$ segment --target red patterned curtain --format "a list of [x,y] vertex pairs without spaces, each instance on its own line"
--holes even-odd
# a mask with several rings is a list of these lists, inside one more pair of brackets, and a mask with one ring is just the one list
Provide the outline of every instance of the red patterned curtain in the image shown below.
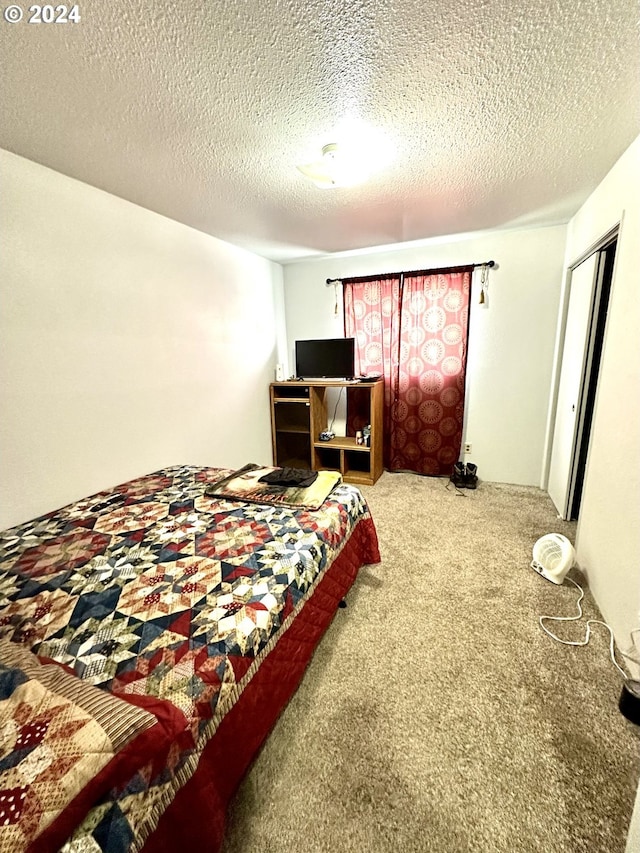
[[[463,421],[470,289],[473,266],[449,270],[410,273],[371,280],[343,280],[345,335],[356,338],[356,369],[361,373],[382,373],[385,382],[384,464],[390,471],[408,471],[432,475],[449,475],[460,455]],[[352,424],[348,428],[361,428],[359,424]]]
[[[383,449],[383,465],[389,467],[388,462],[391,458],[392,414],[396,383],[392,378],[398,362],[397,357],[400,339],[400,315],[398,311],[400,300],[401,276],[396,275],[354,283],[343,282],[343,294],[345,329],[345,337],[355,337],[355,374],[381,374],[384,380]],[[347,432],[351,435],[364,427],[366,418],[362,416],[368,397],[358,393],[357,387],[350,391],[347,400]]]

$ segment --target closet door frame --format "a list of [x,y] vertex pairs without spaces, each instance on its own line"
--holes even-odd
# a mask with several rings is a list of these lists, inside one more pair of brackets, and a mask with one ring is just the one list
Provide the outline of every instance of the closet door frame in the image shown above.
[[[553,410],[550,414],[550,427],[546,469],[542,487],[549,492],[561,519],[578,519],[591,428],[610,292],[615,272],[615,251],[620,227],[619,223],[568,267],[557,363],[553,403]],[[593,278],[591,282],[590,303],[586,317],[580,319],[583,326],[582,338],[579,342],[581,365],[575,387],[568,391],[563,382],[563,368],[567,328],[571,329],[572,290],[571,285],[574,271],[594,257]],[[562,409],[568,405],[576,407],[570,415]],[[563,436],[562,418],[565,420]]]

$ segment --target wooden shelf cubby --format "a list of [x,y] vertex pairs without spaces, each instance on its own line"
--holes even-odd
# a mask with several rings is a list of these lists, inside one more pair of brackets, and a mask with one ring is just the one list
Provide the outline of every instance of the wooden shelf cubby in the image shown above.
[[[345,482],[366,485],[373,485],[382,473],[383,381],[379,379],[354,382],[346,381],[294,380],[272,383],[270,389],[273,457],[275,465],[340,471]],[[356,404],[358,416],[362,422],[371,424],[370,446],[358,445],[354,435],[337,436],[328,441],[320,441],[320,434],[327,430],[329,422],[327,399],[329,389],[345,389],[350,404]]]

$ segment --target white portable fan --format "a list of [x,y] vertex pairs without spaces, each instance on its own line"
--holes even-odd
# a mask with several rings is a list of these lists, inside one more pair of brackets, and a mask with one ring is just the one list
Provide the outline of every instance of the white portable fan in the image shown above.
[[530,565],[540,575],[558,585],[562,584],[566,575],[575,563],[575,551],[572,544],[565,536],[555,533],[550,533],[539,538],[533,548],[533,559]]

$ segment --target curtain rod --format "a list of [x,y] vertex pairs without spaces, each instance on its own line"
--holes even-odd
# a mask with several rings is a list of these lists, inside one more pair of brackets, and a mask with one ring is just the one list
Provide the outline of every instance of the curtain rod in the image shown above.
[[326,278],[326,284],[329,285],[345,281],[356,282],[370,280],[374,279],[378,280],[403,275],[429,275],[444,271],[451,272],[461,271],[471,268],[483,267],[485,266],[491,268],[495,267],[495,261],[491,260],[490,261],[459,266],[455,267],[437,268],[425,270],[417,270],[368,275],[356,277],[332,278]]

